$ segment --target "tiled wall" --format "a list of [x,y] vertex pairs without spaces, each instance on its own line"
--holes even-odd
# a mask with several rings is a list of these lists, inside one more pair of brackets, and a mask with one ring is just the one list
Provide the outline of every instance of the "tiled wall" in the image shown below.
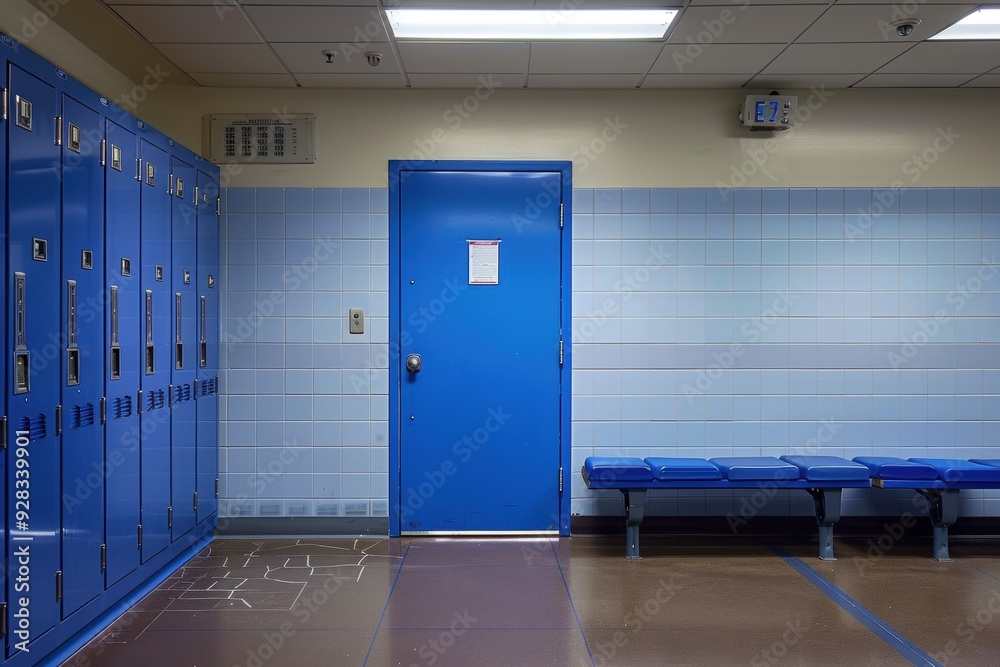
[[[1000,189],[751,189],[723,192],[713,189],[576,189],[573,204],[573,469],[592,452],[701,456],[809,453],[1000,457],[1000,197]],[[385,515],[387,502],[387,196],[385,190],[229,189],[227,197],[225,311],[228,335],[223,459],[225,510],[231,515]],[[710,514],[747,513],[746,496],[728,492],[663,492],[650,501],[652,513]],[[912,493],[846,493],[845,514],[890,514],[911,509]],[[575,478],[572,511],[584,514],[620,513],[620,493],[592,494]],[[963,491],[962,513],[1000,516],[1000,493]],[[812,513],[809,496],[777,493],[756,514]],[[361,337],[346,334],[346,312],[351,307],[366,307],[368,333]]]

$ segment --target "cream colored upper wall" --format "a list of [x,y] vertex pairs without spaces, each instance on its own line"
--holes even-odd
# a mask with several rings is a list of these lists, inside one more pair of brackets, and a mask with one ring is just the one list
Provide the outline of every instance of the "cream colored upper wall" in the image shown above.
[[479,90],[480,101],[473,90],[264,90],[191,88],[164,86],[153,92],[147,105],[149,120],[188,145],[200,147],[203,113],[315,113],[318,118],[318,159],[315,165],[249,165],[231,169],[230,186],[384,187],[389,159],[573,159],[575,185],[583,187],[659,187],[742,185],[755,187],[1000,186],[1000,151],[996,150],[1000,90],[866,90],[798,91],[801,121],[796,129],[777,134],[748,132],[738,124],[737,109],[746,91],[591,91]]
[[112,67],[52,20],[70,0],[60,0],[47,3],[44,11],[24,0],[0,0],[0,31],[12,37],[111,100],[125,100],[136,84]]

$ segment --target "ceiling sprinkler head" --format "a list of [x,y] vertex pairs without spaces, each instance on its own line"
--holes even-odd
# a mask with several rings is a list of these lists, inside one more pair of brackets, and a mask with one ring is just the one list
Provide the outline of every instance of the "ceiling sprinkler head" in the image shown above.
[[337,53],[336,51],[330,50],[325,50],[321,52],[325,56],[327,64],[332,64]]
[[382,54],[378,52],[366,52],[365,56],[369,65],[373,67],[377,67],[380,63],[382,58]]

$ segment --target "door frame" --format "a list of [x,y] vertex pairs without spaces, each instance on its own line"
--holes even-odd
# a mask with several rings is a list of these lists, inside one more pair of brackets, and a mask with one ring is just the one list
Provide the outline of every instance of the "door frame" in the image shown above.
[[388,173],[389,193],[389,342],[388,346],[389,400],[389,535],[397,538],[401,531],[401,471],[400,464],[401,430],[400,395],[402,374],[400,364],[402,314],[400,290],[401,270],[401,184],[406,180],[408,172],[456,171],[473,172],[505,171],[510,172],[547,172],[560,174],[562,189],[563,223],[561,246],[560,326],[564,345],[563,363],[560,369],[560,434],[559,453],[562,475],[559,505],[559,535],[569,537],[573,473],[571,453],[572,355],[571,337],[572,267],[572,162],[565,161],[440,160],[425,161],[390,160]]

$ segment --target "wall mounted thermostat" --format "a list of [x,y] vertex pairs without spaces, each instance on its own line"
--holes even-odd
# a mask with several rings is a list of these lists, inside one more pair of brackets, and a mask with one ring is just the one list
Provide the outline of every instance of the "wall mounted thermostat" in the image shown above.
[[741,123],[752,130],[784,130],[794,126],[797,107],[797,96],[769,95],[749,95],[745,99],[740,115]]

